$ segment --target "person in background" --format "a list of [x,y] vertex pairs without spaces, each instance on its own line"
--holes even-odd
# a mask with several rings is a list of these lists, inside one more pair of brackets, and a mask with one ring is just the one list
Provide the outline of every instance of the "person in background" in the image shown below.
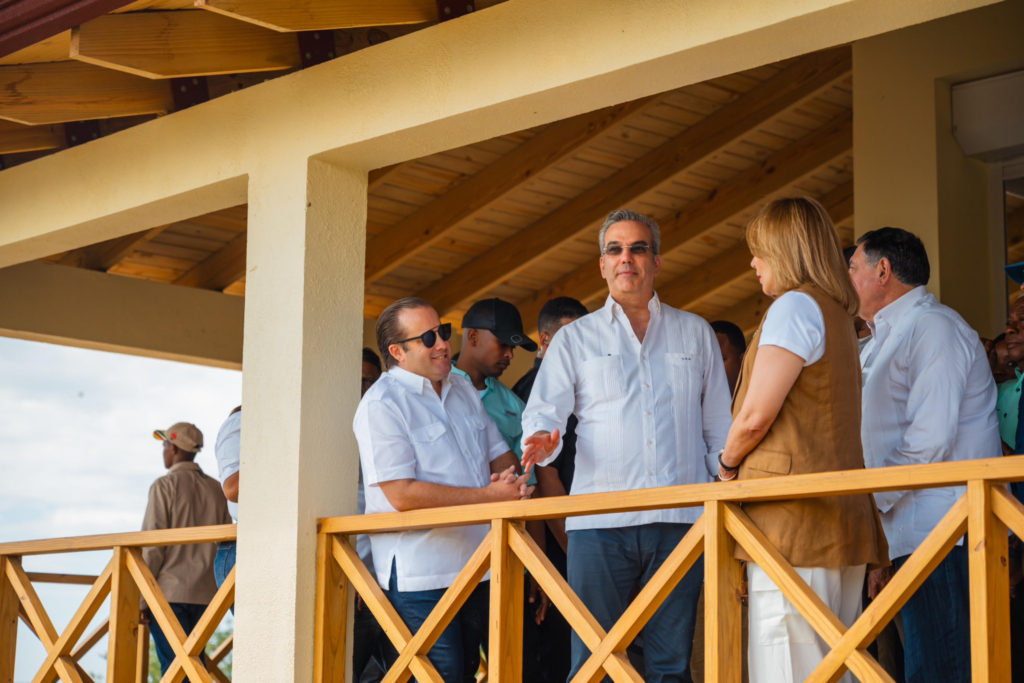
[[[733,400],[733,424],[720,460],[719,478],[747,480],[865,468],[860,442],[861,382],[857,340],[851,316],[857,313],[858,298],[849,277],[836,230],[825,209],[812,198],[796,197],[773,200],[764,205],[747,227],[746,239],[753,256],[751,264],[766,295],[775,299],[752,339]],[[743,511],[847,628],[861,613],[861,595],[867,565],[888,562],[887,544],[873,500],[868,494],[743,504]],[[749,586],[749,670],[752,683],[803,682],[817,667],[830,649],[766,574],[740,547],[736,555],[746,561]],[[855,680],[849,672],[841,680]]]
[[[986,352],[977,333],[954,311],[925,290],[931,273],[928,257],[921,239],[902,229],[886,227],[863,234],[850,264],[850,275],[861,301],[860,313],[871,329],[872,337],[860,354],[864,376],[862,436],[865,464],[870,468],[997,457],[1001,452],[996,406],[997,394]],[[971,680],[968,554],[962,538],[901,609],[905,640],[905,670],[907,683],[933,682],[966,683]],[[931,530],[965,492],[964,486],[878,493],[874,495],[885,529],[894,571],[902,567]],[[892,570],[874,570],[871,580],[877,593],[892,575]]]
[[[422,298],[404,298],[388,306],[379,317],[376,328],[378,347],[388,372],[367,390],[356,411],[353,427],[358,442],[365,486],[366,514],[480,503],[528,499],[534,490],[526,484],[528,476],[516,476],[518,460],[486,412],[471,381],[451,371],[450,346],[451,324],[442,324],[436,311]],[[403,622],[416,633],[488,534],[488,524],[369,535],[376,578]],[[481,581],[427,655],[447,683],[473,683],[479,664],[480,646],[488,640],[489,582]]]
[[[623,491],[708,482],[717,471],[716,453],[723,447],[730,423],[728,387],[721,352],[711,326],[699,317],[662,304],[654,290],[654,280],[661,267],[659,226],[651,218],[629,210],[611,212],[599,231],[600,270],[610,289],[604,308],[561,327],[549,345],[524,414],[524,468],[551,463],[561,450],[560,436],[572,414],[577,415],[577,464],[571,494]],[[609,630],[623,614],[635,585],[645,586],[701,514],[700,509],[688,508],[573,517],[568,520],[568,582],[602,627]],[[697,560],[643,628],[646,680],[650,683],[689,682],[696,606],[703,586],[703,559]],[[572,675],[579,672],[590,652],[576,633],[572,637]]]
[[[218,468],[218,474],[227,502],[227,507],[231,518],[237,523],[238,517],[238,504],[240,461],[240,446],[242,411],[242,405],[233,409],[219,430],[215,444],[215,452]],[[236,541],[224,541],[219,544],[214,565],[214,572],[218,588],[221,586],[236,563]]]
[[741,329],[734,323],[726,321],[715,321],[710,324],[715,333],[721,349],[729,387],[731,393],[735,391],[735,387],[739,376],[743,358],[747,348],[746,340]]
[[[217,525],[231,523],[224,494],[218,481],[206,475],[194,461],[203,444],[203,434],[192,424],[180,422],[165,430],[154,430],[154,438],[163,442],[163,463],[168,472],[152,484],[142,527],[143,531]],[[217,590],[213,569],[217,548],[213,543],[144,547],[142,555],[185,633],[192,633]],[[166,671],[176,656],[159,624],[143,601],[140,622],[149,625],[162,672]]]
[[[363,603],[361,597],[357,594],[354,622],[353,647],[353,681],[360,683],[379,683],[383,676],[383,669],[390,653],[390,644],[378,622],[372,613]],[[379,356],[371,349],[363,347],[362,352],[360,396],[364,396],[369,388],[382,376],[383,370]],[[369,535],[361,534],[356,537],[358,556],[372,575],[375,571]],[[364,514],[366,506],[363,472],[360,464],[358,478],[358,514]]]
[[[529,619],[524,622],[524,670],[523,679],[540,683],[565,683],[571,667],[570,649],[571,628],[563,616],[555,608],[549,608],[547,615],[540,625]],[[586,307],[581,302],[569,297],[559,297],[546,302],[538,316],[538,332],[540,339],[540,350],[532,368],[514,385],[513,390],[524,403],[528,401],[545,352],[556,332],[564,326],[588,314]],[[573,415],[568,420],[562,442],[562,449],[557,458],[547,466],[533,469],[538,483],[537,497],[565,496],[570,491],[575,467],[577,418]],[[567,574],[567,540],[564,518],[546,520],[544,549],[549,559],[564,578]]]

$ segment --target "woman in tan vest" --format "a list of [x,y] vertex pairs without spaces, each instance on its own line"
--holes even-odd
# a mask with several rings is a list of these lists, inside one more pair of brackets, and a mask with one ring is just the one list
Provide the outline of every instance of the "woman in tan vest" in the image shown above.
[[[861,372],[853,317],[860,303],[848,275],[840,243],[831,219],[819,203],[806,197],[771,200],[747,227],[747,241],[753,255],[752,263],[765,294],[775,299],[750,342],[733,399],[733,424],[720,460],[720,479],[750,479],[864,468],[861,440]],[[874,501],[867,495],[744,504],[746,514],[847,627],[859,616],[866,566],[888,562],[887,546]],[[829,648],[759,567],[748,562],[749,602],[749,670],[751,683],[806,680]],[[740,548],[736,557],[751,560]]]

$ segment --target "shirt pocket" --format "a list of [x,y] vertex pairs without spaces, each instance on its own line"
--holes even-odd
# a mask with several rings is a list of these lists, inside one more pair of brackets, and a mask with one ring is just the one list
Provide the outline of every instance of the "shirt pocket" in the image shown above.
[[617,355],[609,355],[597,357],[584,361],[582,365],[582,372],[587,388],[587,393],[598,403],[609,403],[625,398],[625,384],[621,357]]
[[443,423],[435,422],[415,429],[410,432],[410,436],[417,458],[417,466],[421,471],[434,474],[441,474],[458,459],[458,452],[453,449],[450,439],[445,438],[447,428]]
[[665,353],[665,361],[667,372],[667,378],[670,385],[674,403],[679,407],[699,407],[703,382],[703,365],[699,356],[694,352],[685,352],[683,353]]
[[483,419],[478,417],[470,416],[464,420],[467,430],[467,434],[472,443],[476,444],[480,451],[484,456],[488,460],[489,448],[487,426]]

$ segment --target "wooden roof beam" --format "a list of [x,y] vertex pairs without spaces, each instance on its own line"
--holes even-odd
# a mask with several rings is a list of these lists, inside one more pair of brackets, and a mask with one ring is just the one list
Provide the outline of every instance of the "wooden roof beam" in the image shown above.
[[9,154],[61,148],[65,143],[63,127],[59,125],[49,126],[28,126],[23,124],[0,120],[0,154]]
[[436,243],[465,220],[484,209],[575,152],[611,127],[644,110],[656,98],[650,97],[599,110],[553,123],[494,163],[486,167],[374,238],[366,246],[366,280],[374,282],[422,250]]
[[335,29],[401,24],[412,24],[438,20],[436,0],[374,0],[370,2],[339,2],[335,0],[196,0],[196,6],[245,22],[282,32]]
[[127,74],[74,61],[0,67],[0,118],[29,125],[38,125],[148,114],[163,114],[173,110],[173,100],[169,84],[140,78]]
[[[714,227],[760,202],[765,197],[779,191],[849,150],[852,145],[852,122],[850,114],[846,114],[798,141],[776,152],[763,162],[749,168],[706,197],[690,204],[671,221],[663,221],[661,250],[664,254],[685,246],[689,241],[699,238]],[[601,276],[596,262],[584,264],[552,285],[536,293],[529,299],[518,304],[528,330],[533,331],[540,308],[552,297],[569,296],[585,302],[606,292],[606,284]],[[684,281],[658,287],[659,296],[675,307],[673,284],[687,292]]]
[[138,250],[162,232],[168,226],[161,226],[99,243],[86,247],[70,251],[57,261],[60,265],[70,265],[88,269],[107,272],[118,263]]
[[273,31],[210,12],[192,11],[143,12],[107,15],[73,29],[70,46],[70,57],[75,60],[151,79],[157,79],[285,70],[302,66],[296,36]]
[[462,301],[477,297],[543,258],[547,251],[557,248],[574,239],[608,214],[689,168],[696,166],[774,116],[845,77],[851,69],[851,52],[847,46],[808,55],[724,106],[663,145],[655,149],[522,231],[419,293],[443,315],[451,311]]
[[175,280],[173,284],[204,289],[223,290],[236,282],[245,276],[247,239],[247,232],[242,232],[224,246]]
[[726,310],[712,317],[716,320],[721,320],[731,322],[737,325],[748,338],[756,330],[773,299],[760,292],[757,293]]

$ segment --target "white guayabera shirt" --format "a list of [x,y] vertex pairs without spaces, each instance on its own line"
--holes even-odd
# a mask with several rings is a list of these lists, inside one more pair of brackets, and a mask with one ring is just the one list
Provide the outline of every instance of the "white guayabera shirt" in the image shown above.
[[[490,462],[509,451],[508,445],[486,412],[471,382],[453,373],[442,385],[440,398],[426,378],[395,367],[382,376],[364,395],[356,412],[353,428],[358,442],[365,487],[365,513],[396,512],[379,486],[381,482],[409,479],[456,487],[484,487],[490,483]],[[387,590],[394,561],[399,591],[422,591],[448,587],[469,560],[488,532],[488,525],[472,526],[369,535],[377,578],[381,587]]]
[[[869,325],[873,336],[860,352],[864,376],[862,399],[862,437],[866,466],[870,468],[999,457],[1002,453],[995,409],[997,394],[987,356],[976,332],[953,310],[939,303],[923,286],[915,288],[881,310]],[[965,491],[965,486],[874,494],[889,545],[891,559],[911,554]]]
[[[523,416],[524,436],[544,431],[564,430],[571,413],[578,417],[576,467],[571,494],[620,491],[709,482],[718,471],[717,454],[724,446],[731,423],[730,396],[720,348],[711,326],[700,317],[661,304],[656,294],[649,304],[651,320],[642,344],[636,337],[622,309],[610,295],[602,309],[560,328],[546,352]],[[694,523],[703,511],[700,507],[573,517],[567,518],[567,530],[613,528],[662,522]],[[543,464],[553,461],[561,446]]]

